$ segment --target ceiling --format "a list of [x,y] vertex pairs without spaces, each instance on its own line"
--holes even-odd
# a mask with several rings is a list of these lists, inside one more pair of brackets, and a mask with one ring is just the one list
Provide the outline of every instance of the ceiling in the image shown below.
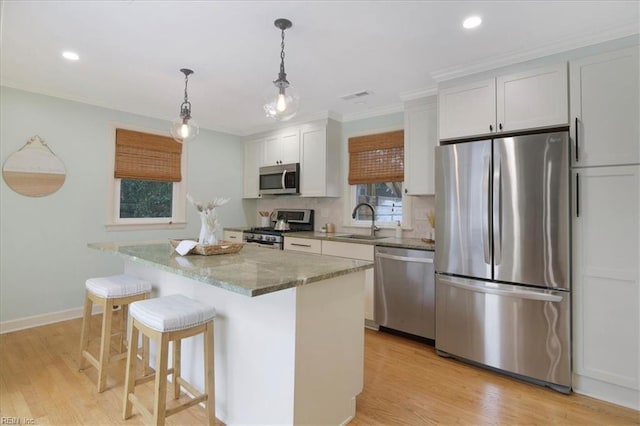
[[[295,121],[330,115],[342,119],[398,109],[403,100],[437,87],[437,80],[461,70],[483,70],[515,60],[525,60],[639,32],[639,1],[248,1],[145,1],[141,0],[81,1],[1,1],[1,47],[0,76],[2,85],[171,121],[178,115],[184,92],[184,76],[178,70],[185,67],[195,70],[188,83],[193,116],[203,128],[245,135],[275,126],[262,112],[263,96],[277,76],[280,58],[280,31],[272,24],[276,18],[287,17],[294,25],[286,32],[285,63],[289,81],[301,93],[300,109]],[[481,26],[473,30],[462,29],[462,20],[473,13],[484,18]],[[79,53],[80,61],[71,62],[61,58],[61,52],[67,49]],[[344,101],[340,97],[366,90],[372,94],[358,100]]]

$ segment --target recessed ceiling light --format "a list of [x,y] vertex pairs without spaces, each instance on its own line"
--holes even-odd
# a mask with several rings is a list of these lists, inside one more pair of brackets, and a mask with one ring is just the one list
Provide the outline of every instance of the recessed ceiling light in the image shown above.
[[66,59],[73,61],[75,61],[79,60],[79,56],[77,53],[70,51],[64,51],[62,54],[62,56]]
[[478,16],[473,16],[466,18],[463,22],[463,27],[467,29],[471,29],[476,27],[480,25],[482,21],[482,19]]

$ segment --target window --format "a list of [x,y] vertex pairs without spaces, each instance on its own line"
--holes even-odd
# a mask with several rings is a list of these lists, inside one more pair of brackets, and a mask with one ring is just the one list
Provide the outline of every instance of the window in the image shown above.
[[115,133],[114,160],[109,223],[114,229],[135,227],[142,228],[152,227],[159,228],[185,226],[185,192],[186,184],[182,176],[184,158],[182,145],[169,137],[118,128]]
[[[349,138],[349,182],[351,186],[351,210],[359,203],[364,202],[371,204],[376,210],[376,224],[383,226],[394,226],[397,221],[403,221],[403,201],[402,183],[404,179],[404,132],[400,130],[391,132]],[[369,209],[361,208],[356,213],[356,217],[352,224],[369,226],[371,222],[371,213]]]

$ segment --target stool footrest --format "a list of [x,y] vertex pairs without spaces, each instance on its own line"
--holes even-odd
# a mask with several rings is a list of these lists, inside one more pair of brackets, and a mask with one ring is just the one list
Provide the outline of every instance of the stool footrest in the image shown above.
[[82,356],[94,367],[97,369],[99,369],[99,362],[89,351],[85,350],[82,351]]
[[[142,384],[146,383],[155,379],[156,374],[155,371],[153,372],[136,379],[135,384],[136,386]],[[173,374],[173,368],[169,368],[167,371],[167,375],[172,374]]]
[[165,416],[168,417],[186,409],[198,404],[207,400],[208,395],[200,395],[196,397],[191,399],[183,404],[166,410]]
[[202,394],[198,390],[194,388],[191,384],[180,377],[173,379],[177,380],[180,385],[185,387],[188,392],[195,396]]
[[128,400],[132,403],[133,407],[137,409],[142,416],[145,423],[149,424],[153,424],[153,417],[151,413],[142,403],[135,394],[128,394]]

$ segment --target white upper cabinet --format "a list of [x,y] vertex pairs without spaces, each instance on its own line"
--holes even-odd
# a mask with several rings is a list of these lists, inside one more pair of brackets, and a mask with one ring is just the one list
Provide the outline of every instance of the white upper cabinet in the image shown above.
[[592,166],[636,164],[640,163],[640,105],[639,46],[629,48],[577,60],[570,62],[570,100],[571,134],[574,143],[573,160],[574,166]]
[[568,124],[568,87],[566,62],[557,65],[529,70],[524,72],[499,77],[441,90],[439,94],[439,133],[440,139],[460,138],[509,131]]
[[495,79],[491,79],[460,86],[440,90],[438,96],[439,134],[440,139],[447,139],[488,133],[494,131],[496,127],[496,108]]
[[292,129],[286,129],[264,139],[264,143],[263,160],[262,165],[267,166],[271,165],[295,163],[300,162],[300,134],[297,127]]
[[498,77],[496,86],[497,96],[497,131],[510,131],[548,126],[568,124],[568,91],[567,68],[566,62],[556,65],[527,71],[521,73]]
[[327,124],[302,126],[300,133],[300,161],[301,179],[300,183],[301,197],[337,197],[341,195],[340,174],[341,165],[340,158],[340,137],[334,122],[330,120]]
[[257,140],[249,140],[244,143],[244,162],[243,185],[243,198],[259,198],[259,169],[263,156],[263,142],[262,138]]
[[434,172],[434,149],[437,144],[437,110],[434,96],[433,102],[422,105],[407,107],[404,114],[404,181],[403,185],[405,193],[409,195],[426,195],[435,193]]

